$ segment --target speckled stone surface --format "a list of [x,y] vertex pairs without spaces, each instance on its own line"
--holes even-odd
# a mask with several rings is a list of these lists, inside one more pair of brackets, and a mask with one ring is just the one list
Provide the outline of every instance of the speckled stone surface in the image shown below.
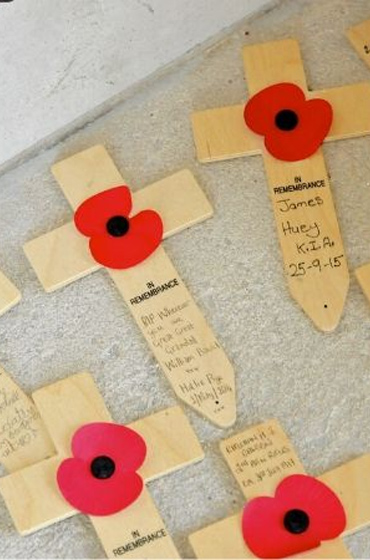
[[132,88],[152,74],[245,17],[270,4],[270,0],[234,0],[227,4],[210,0],[92,0],[79,2],[68,0],[52,2],[48,0],[18,0],[11,2],[2,0],[0,7],[0,30],[1,46],[0,119],[2,130],[0,137],[0,168],[21,157],[31,156],[47,136],[54,143],[73,126],[78,126],[112,106],[115,97],[122,99],[122,92]]
[[[182,556],[193,555],[186,536],[203,526],[238,511],[244,501],[217,448],[221,438],[270,417],[278,417],[293,440],[308,472],[315,475],[370,450],[370,308],[353,276],[343,318],[336,332],[326,335],[317,331],[289,296],[285,283],[262,161],[259,157],[201,166],[195,159],[189,116],[192,110],[240,102],[246,97],[240,49],[245,44],[295,36],[300,42],[311,88],[322,88],[370,79],[370,70],[361,62],[343,34],[347,27],[370,17],[368,0],[289,0],[262,17],[241,26],[239,30],[203,55],[198,55],[181,68],[149,84],[141,93],[48,151],[1,177],[0,267],[23,290],[23,302],[0,320],[0,362],[28,392],[86,368],[92,372],[116,421],[127,422],[176,402],[171,390],[108,276],[101,271],[49,296],[43,292],[22,251],[22,243],[71,219],[71,210],[48,170],[53,162],[99,142],[106,145],[130,185],[136,189],[183,167],[191,168],[215,207],[215,218],[164,242],[167,250],[235,365],[238,395],[238,420],[233,430],[221,431],[187,409],[190,419],[206,450],[206,461],[152,483],[150,489]],[[324,147],[338,214],[351,269],[370,260],[370,137],[333,143]],[[4,505],[0,500],[0,557],[98,557],[104,555],[88,519],[81,515],[23,539],[17,535]],[[354,557],[370,557],[370,530],[364,530],[346,540]]]

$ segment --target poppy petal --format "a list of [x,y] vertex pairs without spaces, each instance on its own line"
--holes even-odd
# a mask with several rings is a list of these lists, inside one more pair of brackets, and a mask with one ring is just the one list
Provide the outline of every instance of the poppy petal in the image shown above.
[[285,109],[289,109],[297,112],[299,108],[305,100],[304,92],[297,86],[291,83],[280,83],[268,87],[255,94],[248,102],[245,107],[244,115],[247,126],[256,133],[262,135],[267,135],[275,126],[275,117],[278,112]]
[[[346,518],[342,504],[333,491],[320,481],[305,475],[293,475],[285,479],[279,484],[274,497],[264,497],[256,498],[246,505],[243,513],[242,526],[243,537],[247,545],[256,556],[262,558],[282,558],[305,552],[320,546],[321,541],[333,539],[337,537],[345,530]],[[309,521],[307,529],[299,533],[292,533],[285,528],[284,521],[286,513],[292,510],[301,510],[307,514]]]
[[345,530],[346,524],[346,516],[345,511],[341,502],[337,495],[325,484],[313,477],[305,475],[292,475],[283,480],[279,485],[276,492],[275,497],[281,500],[281,505],[285,504],[287,510],[296,508],[296,502],[302,510],[306,511],[310,518],[310,528],[319,535],[321,540],[327,540],[335,538]]
[[331,105],[327,101],[320,99],[314,99],[306,102],[302,109],[298,112],[299,116],[299,122],[296,128],[291,131],[282,131],[277,128],[272,132],[265,136],[265,145],[268,152],[278,159],[286,161],[296,161],[308,158],[312,155],[320,148],[332,125],[333,114]]
[[76,211],[74,217],[75,224],[80,233],[88,237],[95,235],[105,234],[107,221],[112,217],[117,215],[121,216],[128,217],[132,208],[132,202],[130,190],[127,186],[118,186],[99,193],[91,197],[83,202]]
[[57,481],[60,491],[67,502],[74,508],[83,513],[98,516],[104,516],[116,513],[124,509],[137,500],[143,489],[143,482],[140,476],[135,472],[125,473],[115,472],[111,477],[103,480],[93,477],[90,471],[90,465],[83,460],[70,458],[62,462],[57,472]]
[[72,450],[74,457],[82,460],[90,464],[93,459],[98,456],[108,456],[116,463],[116,470],[121,472],[134,471],[138,470],[142,465],[145,459],[147,450],[144,439],[136,432],[128,427],[112,423],[97,422],[84,425],[75,432],[72,441]]
[[298,535],[294,535],[290,533],[285,529],[283,521],[286,510],[282,510],[281,504],[275,498],[261,497],[252,500],[245,508],[243,513],[242,526],[243,536],[247,545],[254,555],[260,558],[285,558],[320,546],[320,540],[309,531]]
[[103,235],[95,236],[90,239],[90,250],[95,260],[106,267],[116,269],[125,269],[137,265],[151,255],[159,245],[163,236],[163,224],[159,215],[154,210],[144,210],[129,220],[129,229],[127,233],[120,237],[113,237],[107,233]]
[[[244,115],[247,126],[256,133],[264,136],[267,151],[276,158],[285,161],[296,161],[308,158],[318,150],[330,130],[333,117],[332,107],[326,100],[320,99],[306,100],[304,92],[295,84],[281,83],[266,88],[255,95],[250,99],[245,108]],[[290,114],[290,122],[285,121],[288,126],[283,128],[279,127],[276,121],[278,115],[284,111]]]

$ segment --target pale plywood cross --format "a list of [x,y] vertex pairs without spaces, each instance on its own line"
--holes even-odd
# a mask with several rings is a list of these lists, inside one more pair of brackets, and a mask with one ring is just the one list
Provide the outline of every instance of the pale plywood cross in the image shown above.
[[[133,268],[122,270],[107,269],[178,397],[220,427],[233,425],[236,415],[234,370],[225,353],[162,246],[146,260]],[[72,222],[25,244],[24,250],[46,292],[51,292],[101,268],[92,257],[88,245],[88,239],[80,234]],[[209,218],[214,214],[212,207],[189,170],[184,170],[133,193],[133,214],[149,208],[158,212],[164,224],[164,238],[168,237]],[[73,209],[77,208],[84,200],[97,193],[124,183],[124,179],[103,146],[95,146],[54,165],[52,171]],[[167,284],[173,287],[155,294],[155,289]],[[145,296],[154,292],[153,298]]]
[[355,26],[354,26],[347,30],[347,36],[353,46],[359,55],[366,64],[370,67],[370,20],[367,20]]
[[[71,438],[80,426],[93,422],[112,422],[111,417],[90,373],[81,373],[36,391],[32,397],[44,423],[44,429],[50,436],[57,453],[49,458],[35,463],[0,479],[0,490],[19,533],[26,535],[79,513],[64,500],[57,486],[56,475],[57,468],[64,459],[71,456]],[[179,558],[178,553],[150,496],[145,487],[137,501],[124,510],[114,515],[103,517],[89,516],[108,557],[149,558]],[[147,457],[139,472],[145,483],[204,459],[204,454],[197,438],[180,407],[173,407],[134,422],[129,426],[143,437],[147,446]]]
[[0,316],[16,305],[21,299],[21,295],[19,291],[5,275],[0,271]]
[[[320,330],[331,331],[336,328],[342,314],[349,283],[348,269],[322,150],[305,160],[290,162],[277,160],[266,151],[263,139],[247,128],[243,116],[244,104],[198,112],[191,116],[198,158],[202,162],[211,162],[246,156],[262,154],[266,172],[288,284],[292,296]],[[306,94],[307,98],[321,98],[329,102],[333,109],[333,124],[325,141],[330,141],[364,135],[370,133],[370,83],[363,83],[313,92],[308,91],[305,74],[298,43],[292,39],[244,47],[243,52],[245,70],[250,96],[268,86],[283,82],[290,82],[299,86]]]
[[[274,496],[276,488],[284,478],[293,474],[304,474],[305,470],[290,441],[277,420],[271,420],[244,431],[222,442],[221,451],[247,500],[262,496]],[[370,454],[366,454],[318,477],[318,479],[331,488],[341,500],[347,516],[347,524],[344,536],[352,533],[370,524]],[[244,542],[242,534],[242,512],[213,524],[191,535],[190,541],[197,558],[255,558]],[[320,547],[298,556],[304,558],[352,558],[341,538],[323,542]]]

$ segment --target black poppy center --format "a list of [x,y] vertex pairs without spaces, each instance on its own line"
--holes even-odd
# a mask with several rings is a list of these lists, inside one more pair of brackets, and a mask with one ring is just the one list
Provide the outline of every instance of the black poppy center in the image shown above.
[[304,511],[299,509],[293,509],[288,511],[285,515],[284,520],[284,526],[287,531],[293,534],[300,534],[304,532],[308,529],[310,522],[308,514]]
[[293,110],[287,109],[283,109],[276,114],[275,119],[275,123],[278,128],[283,131],[290,131],[296,128],[299,121],[298,116]]
[[110,235],[116,237],[120,237],[124,235],[128,232],[129,228],[129,223],[128,219],[123,216],[117,215],[109,219],[106,225],[107,230]]
[[113,460],[109,457],[105,456],[98,456],[92,461],[90,466],[91,472],[95,478],[100,479],[108,479],[114,474],[115,470],[115,464]]

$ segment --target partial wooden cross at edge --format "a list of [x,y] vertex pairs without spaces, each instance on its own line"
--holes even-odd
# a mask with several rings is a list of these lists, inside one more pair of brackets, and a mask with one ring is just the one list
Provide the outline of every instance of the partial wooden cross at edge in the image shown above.
[[352,27],[347,30],[346,34],[350,42],[364,62],[370,67],[370,20],[366,20],[357,25]]
[[16,305],[21,299],[21,293],[0,270],[0,316],[2,315]]
[[367,263],[355,269],[355,276],[361,287],[369,303],[370,303],[370,263]]
[[[278,161],[265,150],[263,139],[247,128],[243,116],[244,104],[217,109],[206,110],[191,115],[198,158],[201,162],[211,162],[245,156],[263,154],[265,166],[289,288],[293,297],[320,330],[331,331],[338,325],[343,309],[349,285],[348,270],[323,155],[321,149],[308,159],[295,162]],[[334,117],[332,127],[325,141],[330,141],[370,134],[370,83],[363,83],[312,92],[308,92],[304,70],[298,43],[294,40],[283,40],[244,47],[243,53],[246,76],[251,96],[266,87],[280,82],[291,82],[301,87],[309,98],[323,98],[332,105]],[[298,256],[293,234],[288,237],[282,226],[281,199],[288,199],[294,203],[305,201],[304,197],[313,199],[317,194],[323,199],[323,205],[314,207],[303,207],[295,209],[288,220],[295,226],[323,223],[325,227],[323,234],[333,241],[333,246],[317,251],[306,245],[307,253]],[[274,190],[286,185],[294,185],[299,182],[311,183],[318,180],[323,181],[324,188],[280,194]],[[284,214],[285,223],[288,217]]]
[[[222,442],[221,451],[236,479],[245,497],[249,500],[262,495],[273,496],[277,486],[284,478],[293,474],[305,474],[304,468],[297,455],[292,444],[277,421],[271,420],[253,427]],[[347,522],[344,536],[370,525],[370,454],[366,454],[318,477],[318,478],[333,490],[340,499],[346,512]],[[243,541],[242,528],[242,512],[215,523],[190,535],[190,542],[197,558],[256,558]],[[352,558],[341,538],[323,542],[320,547],[298,556],[302,558]],[[268,457],[269,452],[272,457]]]
[[[56,455],[15,472],[0,479],[0,490],[18,530],[23,536],[79,513],[64,500],[57,486],[56,473],[59,464],[65,458],[71,456],[71,439],[76,430],[83,425],[92,422],[112,422],[111,417],[90,373],[81,373],[36,391],[32,396],[40,415],[57,451]],[[130,558],[178,558],[178,553],[146,488],[145,487],[139,499],[126,509],[114,515],[101,517],[89,516],[108,557],[124,556]],[[147,445],[147,457],[139,472],[143,479],[147,482],[203,459],[204,454],[197,438],[180,407],[172,407],[132,423],[130,427],[143,437]],[[154,533],[161,536],[138,547],[137,542],[145,537]]]
[[[354,48],[365,63],[370,67],[370,20],[367,20],[347,30],[347,36]],[[370,304],[370,263],[361,266],[355,269],[355,275],[367,299]]]
[[0,462],[9,474],[55,454],[55,448],[45,428],[38,411],[33,402],[13,380],[0,365],[0,423],[2,427],[0,439]]
[[[161,245],[148,259],[136,266],[125,270],[108,270],[109,275],[115,283],[178,397],[217,425],[227,427],[234,423],[236,415],[234,368]],[[23,248],[45,290],[51,292],[101,268],[93,259],[88,248],[88,239],[79,233],[72,222],[27,243]],[[133,193],[133,215],[142,210],[150,208],[158,212],[163,220],[165,238],[213,216],[213,209],[189,170],[184,170]],[[103,146],[94,146],[54,165],[52,171],[72,207],[76,209],[84,200],[97,193],[124,183],[124,180]],[[160,285],[167,283],[175,278],[179,282],[175,289],[165,291],[136,305],[136,297],[148,290],[147,284]],[[181,311],[166,315],[167,311],[177,308]],[[179,342],[179,349],[174,347]]]

